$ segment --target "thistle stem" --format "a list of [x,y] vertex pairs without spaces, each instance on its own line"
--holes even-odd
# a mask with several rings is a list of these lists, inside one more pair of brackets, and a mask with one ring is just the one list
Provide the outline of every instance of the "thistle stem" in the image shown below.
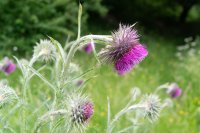
[[36,129],[35,127],[34,133],[36,133],[40,130],[39,129],[46,120],[47,122],[47,119],[53,116],[54,117],[59,115],[59,116],[67,114],[69,112],[66,110],[63,109],[55,111],[48,112],[50,113],[45,114],[41,117],[39,122],[36,124]]
[[22,131],[20,132],[25,133],[26,133],[26,121],[25,117],[26,113],[25,108],[26,104],[25,106],[26,102],[26,95],[27,83],[27,79],[24,79],[23,90],[23,98],[22,103],[23,101],[22,106]]
[[143,106],[139,104],[137,104],[132,106],[126,107],[120,111],[120,112],[116,114],[113,120],[109,123],[108,122],[108,126],[106,132],[107,133],[111,133],[115,125],[114,125],[116,121],[117,123],[117,119],[118,121],[123,115],[132,110],[138,109],[139,108],[143,108]]
[[80,38],[81,28],[81,23],[82,9],[82,5],[80,3],[79,5],[78,18],[78,33],[77,40],[81,39]]
[[77,50],[77,47],[79,47],[80,43],[86,40],[91,40],[91,38],[94,40],[98,40],[103,41],[107,43],[112,41],[112,40],[111,36],[101,35],[89,35],[82,37],[74,42],[71,47],[68,53],[66,61],[65,70],[65,71],[69,69],[68,68],[72,58]]
[[164,89],[168,89],[169,85],[167,82],[166,84],[164,84],[156,88],[154,92],[155,94],[159,92],[159,91]]

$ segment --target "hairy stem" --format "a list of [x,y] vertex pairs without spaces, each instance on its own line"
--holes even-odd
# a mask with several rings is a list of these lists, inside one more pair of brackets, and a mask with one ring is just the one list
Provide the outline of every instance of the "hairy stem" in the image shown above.
[[82,5],[80,3],[79,5],[78,18],[78,33],[77,40],[80,39],[81,29],[81,23],[82,9]]
[[66,110],[63,109],[55,111],[48,112],[50,113],[45,114],[40,118],[38,123],[36,124],[35,128],[34,133],[38,133],[39,130],[42,125],[51,117],[59,116],[67,114],[69,112]]
[[122,116],[131,111],[139,108],[143,108],[143,105],[137,104],[135,105],[134,105],[127,107],[123,108],[120,112],[116,114],[113,120],[109,123],[108,122],[108,126],[106,132],[107,133],[111,133],[113,129],[115,126],[115,124]]
[[26,133],[26,118],[25,120],[26,114],[25,108],[26,104],[26,98],[27,100],[26,96],[27,84],[28,86],[27,82],[28,84],[27,79],[24,79],[23,88],[23,97],[22,95],[23,98],[22,103],[23,101],[22,106],[22,127],[21,131],[22,133]]

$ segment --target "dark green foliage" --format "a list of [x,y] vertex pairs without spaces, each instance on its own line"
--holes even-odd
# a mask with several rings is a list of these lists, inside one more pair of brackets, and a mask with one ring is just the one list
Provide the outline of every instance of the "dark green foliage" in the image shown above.
[[[35,42],[42,38],[46,37],[47,35],[52,36],[57,39],[64,41],[68,36],[66,35],[75,36],[77,31],[77,21],[78,5],[75,0],[15,0],[17,1],[11,0],[1,0],[0,3],[0,47],[1,51],[8,51],[12,52],[13,47],[16,46],[21,54],[27,51],[31,51],[33,45],[35,45]],[[102,15],[106,14],[106,9],[101,4],[101,0],[88,0],[84,2],[83,10],[84,10],[82,22],[82,30],[87,29],[86,22],[88,16],[87,11],[94,11]],[[10,53],[2,53],[6,55]]]
[[200,1],[198,0],[124,0],[121,2],[114,0],[104,0],[105,3],[110,7],[112,14],[117,14],[117,17],[121,19],[129,18],[128,19],[127,21],[134,20],[142,20],[147,22],[152,20],[155,21],[155,19],[159,18],[167,20],[170,18],[171,19],[173,19],[185,21],[186,18],[189,14],[190,9],[194,6],[197,5],[199,8],[200,6]]

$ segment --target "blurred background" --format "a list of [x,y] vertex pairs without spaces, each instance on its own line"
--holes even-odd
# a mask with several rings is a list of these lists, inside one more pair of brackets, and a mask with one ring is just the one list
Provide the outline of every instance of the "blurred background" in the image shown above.
[[[82,35],[89,33],[96,32],[100,30],[110,30],[114,28],[116,29],[119,23],[132,24],[138,22],[137,26],[140,26],[143,31],[150,33],[152,32],[164,36],[171,38],[175,37],[183,41],[183,38],[190,36],[196,36],[200,31],[199,23],[200,21],[200,0],[125,0],[121,1],[111,0],[85,0],[84,5],[84,10],[82,22]],[[18,50],[22,54],[28,54],[32,47],[39,38],[48,36],[53,36],[59,40],[64,41],[69,34],[72,38],[76,35],[77,27],[77,10],[78,8],[76,0],[20,0],[16,1],[10,0],[0,0],[0,44],[1,50],[5,52],[4,55],[11,54],[8,51],[12,52]]]
[[[115,113],[128,101],[124,98],[129,96],[129,92],[132,87],[137,86],[141,88],[144,92],[150,93],[158,86],[167,82],[177,82],[183,90],[182,97],[173,100],[174,104],[173,108],[164,112],[159,121],[154,124],[147,123],[148,127],[138,132],[147,133],[200,133],[200,85],[199,81],[200,77],[200,60],[200,37],[200,0],[108,0],[84,0],[83,8],[82,27],[82,35],[89,34],[109,34],[118,28],[119,23],[126,24],[133,24],[137,22],[136,27],[141,37],[141,42],[145,44],[149,51],[149,57],[143,61],[140,65],[129,74],[123,77],[120,77],[114,73],[111,67],[104,65],[94,73],[99,75],[86,86],[86,91],[91,94],[92,99],[94,99],[95,107],[95,115],[91,121],[92,123],[87,132],[96,133],[104,131],[106,124],[107,102],[107,96],[111,98],[112,112]],[[12,58],[13,55],[23,58],[31,58],[33,47],[41,38],[47,38],[47,35],[52,37],[64,44],[69,35],[72,39],[76,37],[77,31],[77,22],[78,6],[77,1],[73,0],[0,0],[0,58],[7,56]],[[81,52],[76,55],[75,60],[80,65],[82,69],[86,70],[96,64],[96,59],[92,56]],[[18,71],[8,77],[0,73],[1,78],[8,78],[14,87],[18,87],[16,80],[20,72]],[[117,128],[122,127],[128,123],[126,120],[122,119]],[[38,94],[39,90],[36,86],[33,94]],[[91,62],[86,65],[85,62]],[[96,45],[98,50],[99,46]]]

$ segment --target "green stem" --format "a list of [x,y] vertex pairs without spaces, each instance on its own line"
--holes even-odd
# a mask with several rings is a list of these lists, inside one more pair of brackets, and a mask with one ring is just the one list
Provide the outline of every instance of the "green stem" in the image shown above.
[[80,38],[81,28],[81,22],[82,10],[82,6],[83,5],[79,4],[79,8],[78,17],[78,33],[77,40],[81,39]]
[[39,130],[42,125],[51,117],[59,116],[67,114],[69,112],[67,110],[61,109],[62,110],[52,111],[44,115],[39,119],[40,121],[36,124],[35,128],[34,133],[38,133]]
[[108,122],[108,126],[106,132],[107,133],[111,133],[113,129],[115,126],[115,124],[123,115],[132,110],[135,110],[139,108],[143,108],[143,106],[139,104],[137,105],[137,104],[129,107],[126,107],[120,111],[120,112],[116,114],[113,120],[109,123]]
[[112,40],[111,36],[101,35],[88,35],[86,36],[85,36],[75,41],[72,45],[69,51],[67,56],[65,68],[65,72],[67,72],[68,68],[72,58],[77,50],[77,46],[78,48],[80,44],[82,41],[88,40],[91,40],[91,38],[94,40],[98,40],[103,41],[107,43],[112,41]]
[[26,118],[25,120],[26,113],[25,109],[26,103],[26,98],[27,100],[26,95],[27,83],[27,79],[24,79],[23,90],[23,97],[22,95],[23,98],[22,103],[23,101],[22,106],[22,133],[26,133]]

